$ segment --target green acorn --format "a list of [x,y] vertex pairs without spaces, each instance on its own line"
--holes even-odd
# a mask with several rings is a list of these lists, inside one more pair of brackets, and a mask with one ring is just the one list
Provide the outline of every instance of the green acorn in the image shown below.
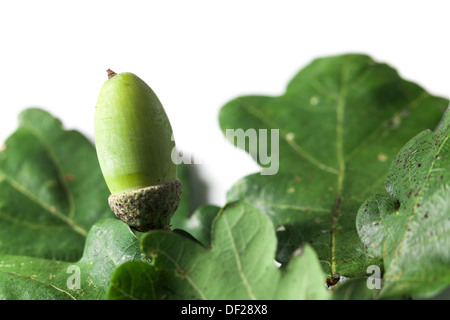
[[111,193],[108,200],[110,206],[117,217],[138,231],[144,232],[154,229],[169,229],[170,221],[179,204],[182,188],[181,181],[177,179],[177,168],[171,157],[172,151],[175,147],[170,123],[161,103],[153,91],[143,80],[131,73],[123,73],[117,74],[108,69],[108,79],[101,88],[96,107],[95,116],[95,141],[99,162],[103,175]]

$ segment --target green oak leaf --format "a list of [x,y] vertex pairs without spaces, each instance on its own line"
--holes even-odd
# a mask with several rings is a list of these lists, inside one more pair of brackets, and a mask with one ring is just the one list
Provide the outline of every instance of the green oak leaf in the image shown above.
[[[276,97],[264,96],[243,96],[230,101],[221,109],[219,117],[221,128],[230,141],[250,153],[266,171],[247,176],[235,184],[227,195],[228,202],[242,199],[254,205],[271,218],[278,231],[279,243],[277,259],[283,263],[288,261],[293,250],[302,243],[310,243],[317,252],[327,275],[332,278],[339,276],[355,277],[365,275],[367,266],[379,262],[365,250],[357,234],[355,223],[356,214],[362,202],[370,195],[384,190],[384,182],[391,160],[409,139],[424,129],[437,126],[448,104],[447,99],[432,96],[416,84],[402,79],[394,69],[385,64],[376,62],[366,55],[348,54],[316,59],[298,73],[288,85],[284,94]],[[250,141],[255,132],[261,142],[267,136],[268,145],[266,151]],[[228,129],[237,134],[239,129],[248,136],[245,144],[234,136],[226,134]],[[276,173],[269,168],[277,164],[277,153],[279,161]],[[271,138],[272,129],[278,130],[279,144],[276,134]]]
[[174,215],[171,220],[171,227],[174,231],[183,230],[187,232],[205,246],[209,246],[210,242],[211,225],[215,217],[221,208],[214,205],[204,205],[203,203],[205,199],[203,194],[204,190],[199,184],[199,181],[195,177],[196,172],[193,166],[181,163],[177,168],[177,177],[182,181],[183,187],[180,203]]
[[357,217],[357,229],[363,242],[371,253],[384,260],[384,281],[380,296],[387,297],[406,294],[416,296],[432,296],[450,285],[450,159],[450,114],[446,113],[442,126],[436,131],[426,130],[411,139],[401,150],[392,162],[386,182],[386,193],[375,195],[368,199],[359,209]]
[[87,236],[85,249],[82,258],[76,262],[53,260],[20,255],[0,254],[0,299],[13,300],[79,300],[104,299],[109,286],[112,273],[115,268],[130,260],[140,260],[142,256],[139,245],[139,241],[124,223],[116,219],[104,219],[93,225]]
[[25,110],[19,114],[19,127],[5,142],[0,150],[0,253],[23,255],[72,261],[80,258],[88,231],[93,224],[101,219],[114,216],[107,203],[109,193],[101,173],[94,146],[82,135],[76,131],[67,131],[62,128],[62,123],[45,111],[33,108]]
[[111,288],[108,294],[108,299],[210,299],[215,300],[228,299],[232,300],[245,299],[329,299],[329,293],[325,286],[325,278],[314,250],[308,245],[296,250],[289,264],[278,269],[273,260],[276,248],[276,236],[271,221],[256,208],[244,202],[234,202],[223,207],[212,224],[211,245],[208,249],[184,236],[173,232],[160,230],[150,232],[143,238],[141,247],[146,256],[152,259],[152,263],[134,262],[126,263],[116,269],[113,275]]
[[209,247],[211,243],[210,235],[213,222],[216,216],[220,210],[220,207],[213,205],[204,205],[196,210],[190,215],[188,219],[184,219],[183,221],[180,221],[176,228],[186,231],[206,247]]
[[438,294],[431,297],[413,297],[413,299],[418,300],[450,300],[450,287],[447,287]]
[[368,288],[367,279],[363,278],[357,278],[355,279],[349,279],[340,284],[333,289],[333,300],[377,300],[377,294],[378,290],[374,288],[372,289]]

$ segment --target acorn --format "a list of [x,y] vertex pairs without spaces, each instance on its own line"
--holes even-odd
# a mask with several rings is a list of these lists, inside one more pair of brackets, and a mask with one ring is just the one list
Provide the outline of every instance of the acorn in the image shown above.
[[108,199],[109,205],[117,217],[137,231],[145,232],[155,229],[170,229],[170,221],[179,204],[182,190],[182,183],[177,177],[177,167],[171,156],[175,146],[172,129],[166,113],[160,101],[154,92],[143,80],[131,73],[116,73],[108,69],[108,80],[102,85],[96,106],[95,117],[95,142],[99,163],[106,183],[111,193]]

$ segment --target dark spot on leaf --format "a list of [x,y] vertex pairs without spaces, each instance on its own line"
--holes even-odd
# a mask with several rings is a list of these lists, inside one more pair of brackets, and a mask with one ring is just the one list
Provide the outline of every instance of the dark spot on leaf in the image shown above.
[[410,153],[408,153],[408,154],[405,158],[403,166],[403,168],[406,168],[406,165],[408,160],[410,156]]
[[428,211],[427,211],[424,216],[424,218],[428,218]]
[[69,174],[71,173],[65,175],[65,180],[69,182],[73,181],[74,179],[74,178],[73,174]]
[[421,167],[421,164],[419,163],[418,162],[417,167]]
[[400,205],[400,204],[399,200],[395,200],[392,206],[392,209],[395,211],[399,209]]
[[335,285],[339,282],[340,277],[338,276],[334,276],[336,277],[331,277],[326,279],[326,283],[328,287],[331,287]]
[[187,275],[184,271],[184,270],[180,268],[176,268],[178,269],[175,269],[175,276],[181,277],[182,278],[186,278],[187,276]]

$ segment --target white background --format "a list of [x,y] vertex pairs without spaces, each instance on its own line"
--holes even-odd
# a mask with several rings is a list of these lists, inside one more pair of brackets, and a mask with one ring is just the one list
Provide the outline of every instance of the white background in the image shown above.
[[225,193],[238,179],[259,169],[248,156],[225,141],[218,124],[218,112],[225,103],[235,97],[246,94],[282,95],[287,82],[312,59],[320,56],[353,52],[369,54],[378,61],[390,63],[404,78],[417,82],[433,94],[450,97],[450,1],[383,1],[281,1],[245,0],[207,1],[189,0],[169,1],[97,1],[8,1],[0,0],[0,141],[4,141],[17,127],[17,113],[28,107],[41,107],[62,120],[67,129],[77,129],[94,141],[94,109],[99,90],[106,78],[106,69],[110,68],[117,72],[133,72],[149,84],[162,101],[173,127],[178,148],[193,154],[204,163],[198,165],[200,176],[209,186],[209,202],[219,205],[225,204]]

